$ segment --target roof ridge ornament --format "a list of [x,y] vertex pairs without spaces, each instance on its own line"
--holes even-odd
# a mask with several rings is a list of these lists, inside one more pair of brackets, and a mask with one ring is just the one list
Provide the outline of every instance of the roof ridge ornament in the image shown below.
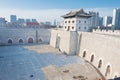
[[85,13],[82,7],[79,11],[81,13]]

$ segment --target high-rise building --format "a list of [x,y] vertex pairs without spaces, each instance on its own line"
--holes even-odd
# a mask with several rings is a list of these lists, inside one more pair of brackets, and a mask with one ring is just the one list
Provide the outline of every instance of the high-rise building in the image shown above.
[[98,12],[94,12],[90,11],[89,13],[92,15],[91,20],[91,26],[94,27],[98,27],[99,25],[99,13]]
[[102,27],[103,25],[103,17],[99,17],[99,26]]
[[47,25],[51,25],[51,22],[47,21],[44,23]]
[[36,19],[32,19],[32,22],[37,22],[37,20]]
[[26,19],[26,22],[31,22],[31,20],[30,19]]
[[114,28],[115,29],[120,29],[120,8],[117,8],[113,10],[113,17],[112,24]]
[[55,18],[53,25],[56,26],[57,25],[56,20]]
[[16,22],[17,22],[17,16],[15,15],[10,15],[10,22],[13,22],[11,23]]
[[23,18],[19,18],[18,21],[18,23],[25,23],[25,20]]
[[6,26],[6,22],[8,22],[4,19],[6,18],[0,18],[0,27],[5,27]]
[[105,16],[104,20],[105,20],[104,26],[109,26],[107,25],[112,24],[112,17],[110,16]]

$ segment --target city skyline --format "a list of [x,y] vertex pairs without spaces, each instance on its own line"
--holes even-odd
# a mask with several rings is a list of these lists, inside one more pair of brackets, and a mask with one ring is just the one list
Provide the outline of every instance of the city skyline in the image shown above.
[[86,10],[84,11],[92,11],[99,12],[100,14],[100,16],[112,16],[112,12],[114,8],[116,8],[120,7],[119,4],[120,1],[118,0],[114,1],[114,0],[109,1],[99,0],[101,1],[95,0],[90,1],[86,0],[76,0],[76,2],[71,0],[69,0],[69,3],[68,1],[58,0],[54,1],[56,0],[51,1],[47,0],[36,0],[32,1],[24,0],[19,1],[13,0],[12,1],[6,0],[1,0],[0,6],[1,5],[0,17],[5,17],[9,22],[10,20],[10,15],[16,15],[21,18],[36,18],[39,22],[46,21],[52,21],[53,23],[54,19],[55,19],[59,21],[63,21],[62,20],[61,16],[68,12],[72,10],[75,10],[83,8]]

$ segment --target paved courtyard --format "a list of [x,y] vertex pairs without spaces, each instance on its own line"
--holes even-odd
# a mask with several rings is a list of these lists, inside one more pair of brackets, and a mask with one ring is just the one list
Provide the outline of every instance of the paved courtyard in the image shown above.
[[[43,71],[42,68],[46,67],[50,65],[54,65],[58,67],[60,67],[67,64],[68,66],[68,64],[72,64],[77,63],[82,64],[85,62],[82,59],[76,56],[68,56],[61,54],[56,50],[55,50],[49,46],[45,45],[42,45],[43,47],[36,45],[28,46],[24,46],[20,45],[22,46],[0,46],[0,80],[47,80],[46,75]],[[47,52],[47,49],[51,49],[49,50]],[[40,52],[41,49],[41,54]],[[38,47],[35,47],[36,46]],[[46,47],[48,48],[45,48]]]

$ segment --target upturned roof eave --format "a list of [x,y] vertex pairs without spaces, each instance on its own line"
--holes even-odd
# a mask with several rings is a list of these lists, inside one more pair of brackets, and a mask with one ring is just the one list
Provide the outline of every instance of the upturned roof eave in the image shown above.
[[66,18],[73,17],[93,17],[90,15],[64,15],[60,17]]

